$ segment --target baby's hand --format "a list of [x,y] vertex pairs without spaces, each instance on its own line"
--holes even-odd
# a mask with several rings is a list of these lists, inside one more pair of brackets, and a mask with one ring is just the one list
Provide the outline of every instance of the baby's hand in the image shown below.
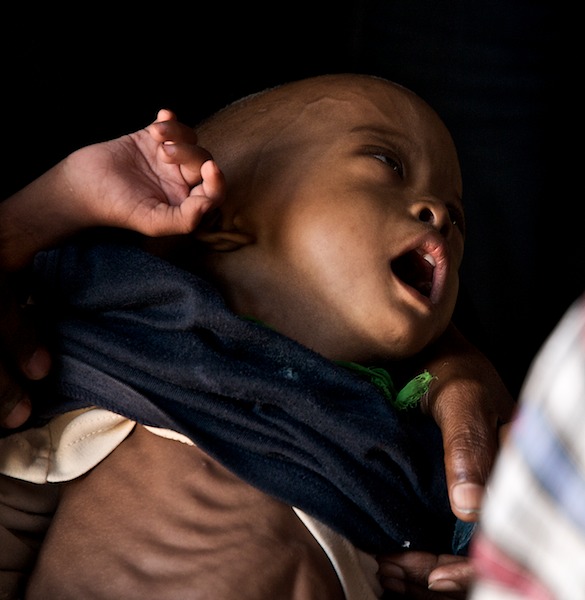
[[145,129],[111,141],[83,148],[71,155],[65,162],[66,174],[74,190],[79,190],[87,221],[86,226],[108,226],[129,229],[151,236],[184,234],[193,230],[206,212],[224,201],[225,183],[223,175],[207,151],[197,145],[197,136],[194,130],[179,122],[171,111],[160,110],[156,121]]
[[0,203],[0,270],[15,271],[26,265],[38,251],[49,248],[86,229],[96,227],[114,227],[132,230],[151,237],[180,235],[193,231],[205,213],[223,202],[225,191],[225,178],[208,152],[198,145],[195,131],[178,122],[172,112],[164,110],[159,112],[159,120],[146,128],[113,140],[84,147],[74,152],[23,189]]
[[225,185],[221,173],[215,164],[209,152],[199,146],[196,132],[191,128],[178,121],[174,113],[166,109],[161,109],[157,116],[157,120],[146,128],[152,138],[160,144],[158,148],[158,157],[162,163],[177,165],[185,182],[190,188],[194,188],[191,193],[207,197],[223,199]]

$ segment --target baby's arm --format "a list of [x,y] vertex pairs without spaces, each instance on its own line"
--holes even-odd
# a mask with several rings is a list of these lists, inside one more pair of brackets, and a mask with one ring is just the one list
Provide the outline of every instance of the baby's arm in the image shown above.
[[127,228],[151,236],[175,235],[192,231],[206,211],[222,202],[226,190],[223,175],[206,150],[198,146],[195,131],[177,121],[172,111],[163,110],[158,113],[158,120],[147,128],[119,138],[85,147],[73,153],[30,184],[0,204],[0,269],[5,271],[18,269],[26,265],[37,251],[47,248],[84,229],[99,226]]
[[86,147],[76,151],[22,190],[0,204],[0,427],[16,428],[27,420],[31,411],[28,382],[44,378],[50,370],[51,358],[45,347],[36,339],[35,329],[17,291],[18,274],[12,273],[26,266],[37,251],[50,247],[84,228],[96,226],[126,227],[148,235],[177,234],[194,229],[205,211],[220,203],[225,193],[224,177],[206,151],[197,145],[197,136],[193,130],[178,121],[172,112],[163,109],[158,115],[158,120],[145,129],[114,140]]

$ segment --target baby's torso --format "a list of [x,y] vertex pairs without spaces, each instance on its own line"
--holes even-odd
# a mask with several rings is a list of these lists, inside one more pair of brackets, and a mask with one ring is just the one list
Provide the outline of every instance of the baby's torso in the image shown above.
[[165,439],[138,425],[118,447],[91,471],[65,485],[58,508],[30,583],[28,598],[32,600],[50,597],[71,598],[154,598],[263,600],[270,598],[302,600],[344,598],[339,580],[325,552],[291,508],[243,482],[197,448]]

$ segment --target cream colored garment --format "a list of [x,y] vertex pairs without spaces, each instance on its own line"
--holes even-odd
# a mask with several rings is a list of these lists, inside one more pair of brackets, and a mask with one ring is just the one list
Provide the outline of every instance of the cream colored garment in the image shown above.
[[[55,418],[45,426],[17,433],[0,440],[0,472],[8,476],[38,484],[68,481],[82,475],[98,464],[109,454],[131,433],[136,423],[114,413],[98,408],[88,408],[70,412]],[[381,597],[382,589],[376,576],[377,564],[375,558],[357,549],[343,537],[302,511],[295,508],[295,512],[324,550],[338,575],[347,600],[375,600]],[[153,433],[172,440],[192,445],[191,440],[174,431],[151,427],[146,427]]]
[[56,483],[71,480],[83,474],[100,462],[122,442],[134,428],[135,423],[117,414],[99,408],[90,408],[70,412],[52,419],[45,427],[31,429],[0,439],[0,471],[6,475],[39,484],[46,483]]

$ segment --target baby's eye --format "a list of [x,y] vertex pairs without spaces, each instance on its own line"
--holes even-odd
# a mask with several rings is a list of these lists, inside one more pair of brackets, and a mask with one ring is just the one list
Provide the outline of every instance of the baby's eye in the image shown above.
[[394,156],[390,152],[377,149],[372,151],[372,156],[386,164],[402,178],[404,173],[403,172],[403,167],[400,161]]

